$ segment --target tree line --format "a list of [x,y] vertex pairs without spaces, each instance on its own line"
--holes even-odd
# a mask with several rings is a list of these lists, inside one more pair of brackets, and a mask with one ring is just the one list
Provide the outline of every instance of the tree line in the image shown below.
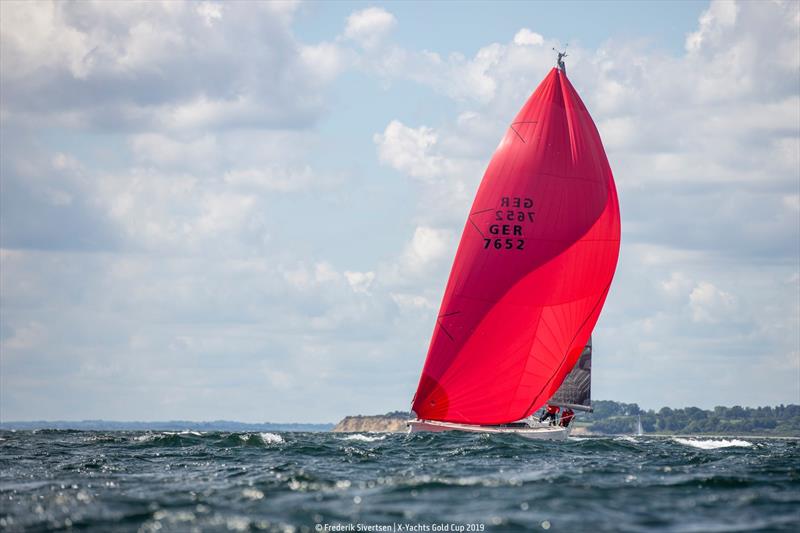
[[754,408],[737,406],[729,407],[718,406],[711,410],[706,410],[695,407],[687,407],[679,409],[664,407],[659,410],[643,410],[635,403],[626,403],[600,400],[591,402],[595,412],[581,416],[581,421],[588,424],[588,429],[594,433],[615,434],[629,434],[635,432],[640,417],[644,433],[691,434],[707,434],[800,436],[800,405],[781,405],[773,407],[758,407]]

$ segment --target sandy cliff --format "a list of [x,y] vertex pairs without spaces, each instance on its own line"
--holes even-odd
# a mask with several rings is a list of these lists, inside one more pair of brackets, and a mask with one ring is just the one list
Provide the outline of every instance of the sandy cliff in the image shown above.
[[406,423],[411,417],[411,413],[395,412],[384,415],[366,416],[347,416],[336,425],[332,430],[334,432],[403,432],[407,431]]

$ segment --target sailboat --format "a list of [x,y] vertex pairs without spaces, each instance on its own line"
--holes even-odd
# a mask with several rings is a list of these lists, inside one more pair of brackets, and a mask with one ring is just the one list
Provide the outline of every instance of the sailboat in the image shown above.
[[644,432],[643,427],[641,421],[641,415],[637,415],[637,426],[636,435],[639,436],[643,436]]
[[518,434],[529,438],[564,439],[570,428],[540,423],[533,415],[546,404],[591,411],[590,401],[592,333],[610,288],[619,255],[620,233],[619,206],[613,177],[596,127],[567,75],[559,54],[558,66],[550,71],[513,120],[488,165],[467,218],[448,281],[412,406],[415,418],[407,422],[411,431],[457,431]]

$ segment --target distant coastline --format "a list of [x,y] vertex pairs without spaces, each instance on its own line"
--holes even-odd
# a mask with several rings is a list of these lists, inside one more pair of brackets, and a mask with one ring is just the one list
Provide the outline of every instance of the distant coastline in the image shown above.
[[83,420],[81,421],[20,421],[0,422],[0,430],[44,430],[48,429],[61,430],[106,431],[178,431],[186,430],[199,431],[252,432],[276,431],[293,432],[321,432],[330,431],[335,425],[328,423],[250,423],[222,420],[203,422],[178,420],[168,421],[118,421],[96,420]]
[[[704,410],[694,407],[676,409],[665,407],[659,410],[643,410],[636,404],[598,400],[593,403],[594,413],[579,413],[574,422],[572,435],[616,435],[633,433],[640,418],[645,434],[656,436],[727,436],[800,437],[800,405],[795,404],[753,408],[736,406],[732,407],[716,407],[712,410]],[[406,431],[406,421],[413,417],[411,412],[395,411],[384,414],[347,416],[337,423],[246,423],[228,420],[200,421],[173,420],[169,421],[118,421],[96,420],[68,421],[18,421],[0,422],[0,430],[44,430],[121,431],[180,431],[185,430],[207,432],[215,431],[226,432],[363,432],[393,433]]]
[[800,405],[793,404],[752,408],[737,406],[730,407],[718,406],[713,409],[706,410],[695,407],[676,408],[664,407],[657,411],[640,409],[637,404],[598,400],[592,403],[595,412],[577,417],[578,424],[585,427],[593,434],[628,434],[633,432],[640,418],[645,434],[670,435],[749,436],[775,436],[800,437]]
[[[593,402],[593,413],[579,413],[575,420],[572,435],[617,435],[634,433],[640,418],[645,434],[656,436],[729,436],[800,437],[800,405],[783,405],[772,407],[744,408],[740,406],[728,407],[717,406],[712,410],[704,410],[694,407],[676,409],[665,407],[658,411],[642,409],[636,404],[600,400]],[[365,415],[347,416],[333,428],[333,432],[406,432],[405,422],[414,416],[408,412],[397,411],[381,415]]]
[[396,411],[382,415],[365,415],[348,416],[339,422],[331,431],[336,432],[357,433],[366,432],[393,433],[403,432],[407,431],[406,422],[414,416],[409,412]]

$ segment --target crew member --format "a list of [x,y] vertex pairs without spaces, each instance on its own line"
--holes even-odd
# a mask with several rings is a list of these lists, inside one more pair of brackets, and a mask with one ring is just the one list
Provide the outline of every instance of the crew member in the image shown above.
[[556,421],[556,416],[560,410],[559,406],[549,405],[549,404],[545,406],[545,414],[541,417],[539,421],[542,422],[546,421],[549,418],[551,418],[551,425],[555,425]]
[[574,412],[571,408],[567,407],[561,415],[560,426],[567,428],[574,417]]

